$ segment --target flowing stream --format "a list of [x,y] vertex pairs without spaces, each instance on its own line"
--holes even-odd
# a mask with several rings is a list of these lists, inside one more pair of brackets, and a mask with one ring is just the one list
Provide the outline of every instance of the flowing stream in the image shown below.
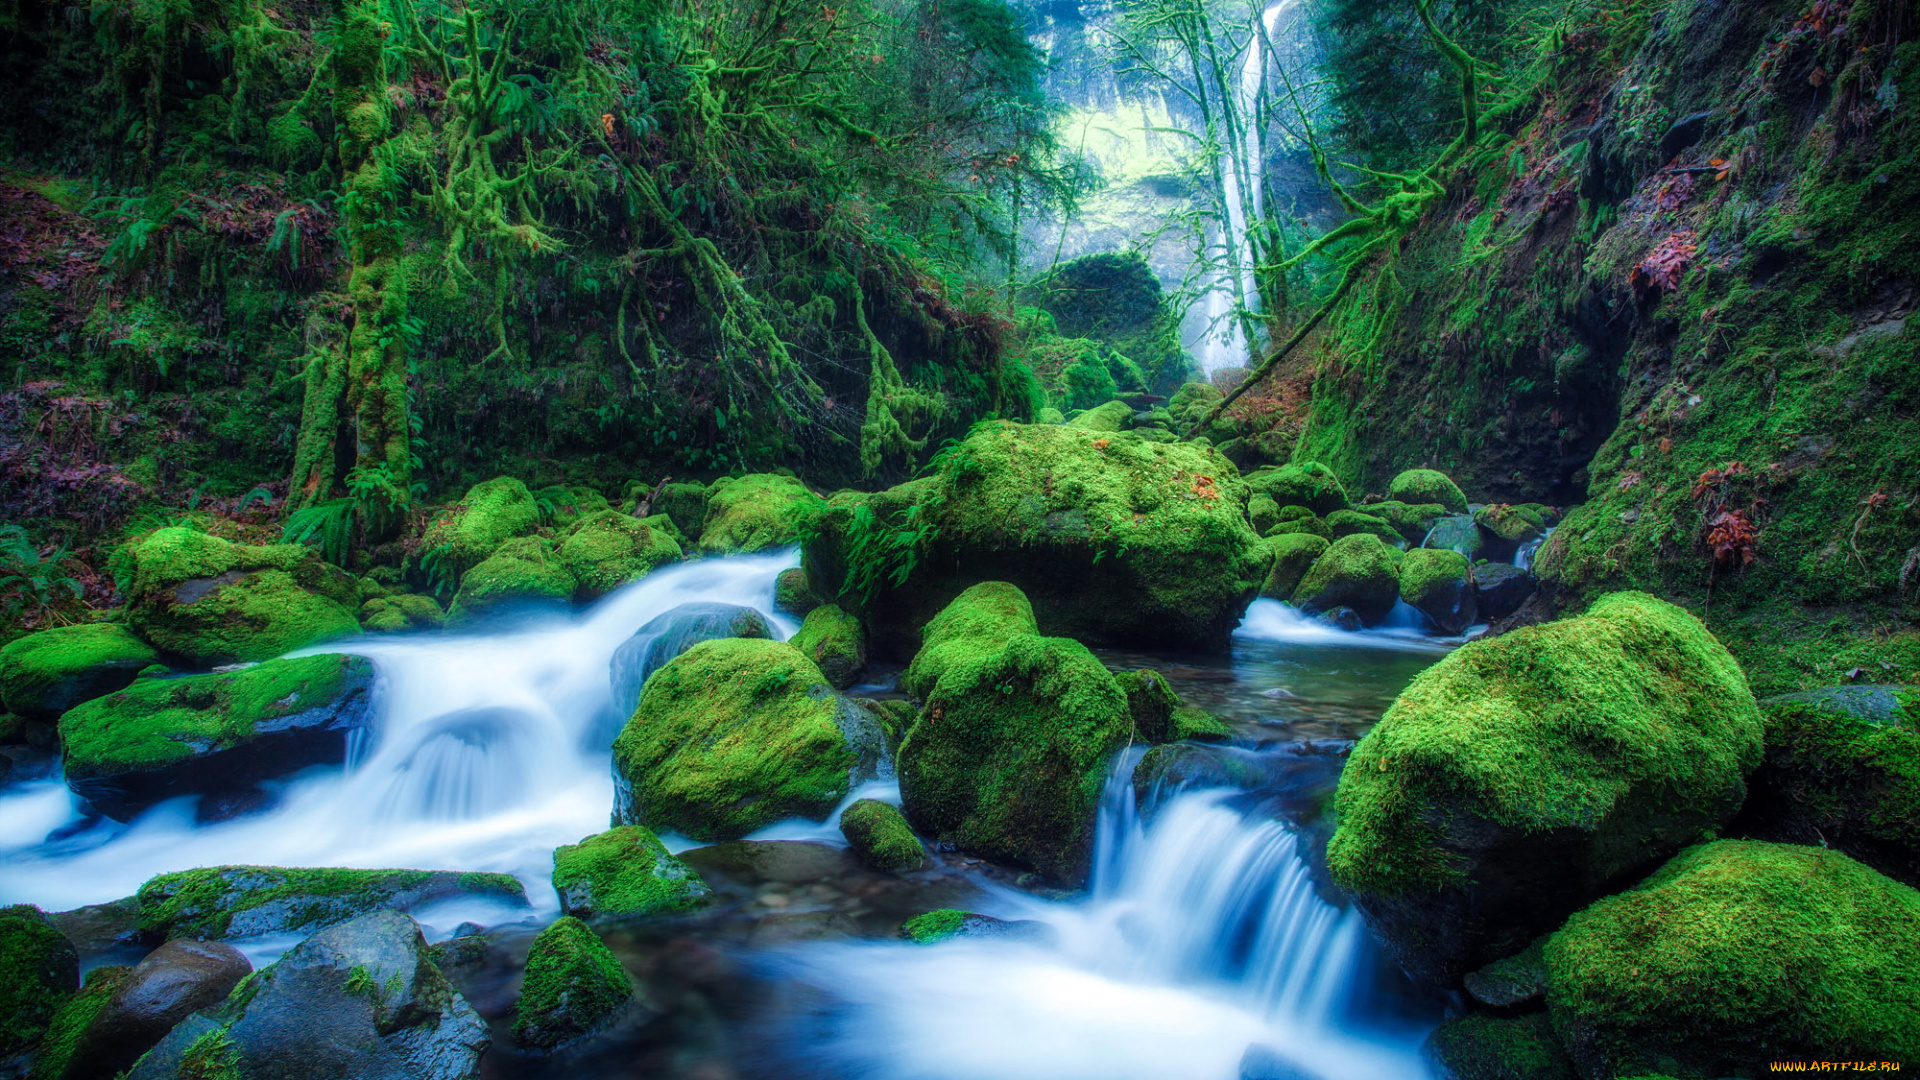
[[[855,1077],[889,1080],[1225,1080],[1246,1077],[1384,1078],[1425,1076],[1416,1048],[1437,1014],[1403,999],[1355,913],[1339,905],[1318,866],[1313,830],[1274,812],[1261,793],[1218,788],[1155,791],[1144,810],[1134,800],[1134,751],[1117,763],[1100,814],[1095,873],[1085,896],[1054,901],[1009,886],[1012,875],[951,855],[907,897],[908,911],[955,904],[1019,923],[1025,932],[921,946],[865,937],[746,948],[761,997],[781,1004],[731,1026],[717,1043],[732,1075]],[[543,924],[558,909],[548,879],[552,849],[606,828],[613,792],[607,748],[620,720],[607,674],[613,651],[657,615],[696,599],[758,607],[782,638],[796,626],[772,610],[774,576],[795,559],[784,552],[687,563],[655,573],[582,614],[501,623],[477,632],[364,639],[331,647],[372,657],[379,671],[375,731],[343,770],[318,770],[283,781],[269,810],[217,823],[195,823],[191,799],[155,807],[128,825],[81,816],[57,779],[17,784],[0,796],[0,899],[57,910],[124,897],[157,872],[228,863],[500,870],[520,876]],[[1357,738],[1410,678],[1452,644],[1423,636],[1410,612],[1384,628],[1347,634],[1263,600],[1249,610],[1230,658],[1103,653],[1114,667],[1153,666],[1167,673],[1188,700],[1227,718],[1237,735],[1228,753],[1268,762],[1309,740]],[[435,938],[462,922],[507,923],[526,913],[466,907],[415,913]],[[778,824],[754,838],[840,842],[832,820]],[[1338,756],[1319,761],[1316,788],[1291,791],[1304,806],[1330,793]],[[679,1052],[659,1075],[706,1076]],[[251,942],[256,961],[266,961],[291,942]],[[854,794],[898,800],[895,788],[879,783]],[[635,1076],[631,1061],[590,1075]],[[532,1063],[496,1075],[549,1075]]]

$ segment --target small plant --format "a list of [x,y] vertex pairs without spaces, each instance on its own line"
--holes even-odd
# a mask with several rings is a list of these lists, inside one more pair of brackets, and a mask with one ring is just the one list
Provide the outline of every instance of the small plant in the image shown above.
[[317,549],[323,559],[336,564],[343,564],[351,547],[354,529],[354,499],[340,498],[295,511],[288,518],[283,529],[282,542],[308,545]]
[[0,608],[12,614],[26,609],[43,610],[63,594],[69,594],[76,600],[84,598],[85,586],[65,572],[60,565],[68,556],[68,549],[63,545],[46,552],[36,548],[19,525],[0,526]]

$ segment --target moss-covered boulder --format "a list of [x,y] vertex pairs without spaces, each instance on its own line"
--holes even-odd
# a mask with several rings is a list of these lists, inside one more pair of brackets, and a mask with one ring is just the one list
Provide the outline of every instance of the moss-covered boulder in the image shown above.
[[93,1077],[116,1077],[134,1062],[130,1059],[116,1067],[102,1067],[97,1049],[100,1041],[94,1030],[115,995],[126,983],[133,969],[123,965],[96,967],[87,973],[79,991],[61,1006],[48,1025],[44,1039],[34,1055],[32,1070],[27,1074],[30,1080],[88,1080]]
[[858,618],[833,603],[816,608],[807,614],[801,628],[790,640],[791,644],[812,660],[833,687],[842,691],[854,685],[867,663],[865,632]]
[[[875,495],[849,517],[844,533],[809,544],[809,569],[827,566],[812,551],[838,545],[845,569],[837,578],[816,573],[815,584],[842,593],[841,603],[864,616],[873,646],[885,657],[906,658],[918,645],[919,629],[967,587],[984,580],[1012,582],[1029,597],[1044,629],[1092,643],[1151,643],[1158,647],[1223,645],[1267,569],[1245,515],[1247,492],[1230,464],[1201,443],[1148,443],[1129,433],[1104,434],[1073,428],[994,422],[978,426],[968,438],[942,455],[932,474],[891,498]],[[829,513],[822,533],[837,531]]]
[[465,573],[447,614],[449,622],[462,624],[486,613],[520,609],[565,609],[578,589],[578,580],[549,540],[534,535],[505,541],[491,555]]
[[238,865],[195,869],[158,875],[144,884],[136,894],[138,933],[151,942],[181,938],[214,940],[313,930],[341,923],[380,909],[407,910],[444,900],[477,899],[515,907],[528,906],[523,886],[510,874],[399,869],[295,868]]
[[1748,835],[1785,842],[1833,847],[1908,885],[1920,886],[1920,687],[1854,685],[1791,693],[1761,702],[1766,732],[1766,760],[1750,779],[1751,794],[1738,824]]
[[118,624],[96,623],[52,628],[20,637],[0,648],[0,699],[7,711],[27,717],[51,718],[83,702],[125,688],[142,669],[160,660],[155,650]]
[[1448,513],[1440,504],[1411,504],[1395,501],[1386,501],[1364,505],[1363,509],[1365,513],[1385,520],[1394,528],[1405,543],[1412,546],[1421,546],[1434,525]]
[[362,604],[360,617],[364,628],[372,632],[394,632],[437,628],[445,624],[447,616],[437,599],[424,594],[401,593],[367,599]]
[[523,482],[511,477],[498,477],[472,486],[459,501],[440,510],[427,525],[421,544],[422,558],[431,560],[435,569],[454,580],[489,557],[504,542],[532,531],[540,524],[539,504]]
[[958,662],[996,649],[1016,635],[1039,633],[1032,605],[1020,588],[1007,582],[989,581],[970,586],[937,614],[921,631],[921,647],[899,679],[899,689],[922,699],[928,696],[942,674]]
[[1511,564],[1480,560],[1473,564],[1474,589],[1479,618],[1485,622],[1502,619],[1517,612],[1535,593],[1539,583],[1532,574]]
[[78,955],[72,943],[62,935],[39,909],[25,904],[0,908],[0,1061],[40,1042],[53,1019],[80,985]]
[[552,880],[564,914],[584,919],[635,917],[691,910],[710,901],[713,892],[692,869],[671,854],[651,831],[642,826],[630,825],[611,829],[555,850]]
[[951,664],[928,696],[921,720],[908,732],[897,757],[904,810],[919,831],[983,856],[1034,868],[1055,882],[1077,885],[1087,874],[1099,796],[1112,755],[1128,741],[1133,726],[1126,697],[1112,674],[1080,642],[1030,635],[1019,635]]
[[822,501],[794,477],[775,474],[756,474],[716,481],[712,488],[698,540],[699,549],[706,553],[733,553],[752,552],[792,544],[802,535]]
[[1457,634],[1473,623],[1477,614],[1477,597],[1467,557],[1453,551],[1423,548],[1407,552],[1398,567],[1401,599],[1427,616],[1444,633]]
[[822,603],[811,583],[810,577],[804,568],[796,567],[782,571],[775,579],[775,610],[803,618]]
[[1250,496],[1248,506],[1248,520],[1250,525],[1257,534],[1265,536],[1267,531],[1280,524],[1280,508],[1267,494],[1255,492]]
[[567,532],[558,550],[559,561],[576,583],[575,599],[594,600],[665,565],[681,559],[681,547],[671,535],[651,527],[641,520],[608,508],[585,515]]
[[1300,462],[1257,471],[1248,475],[1246,481],[1250,490],[1266,494],[1282,507],[1301,506],[1312,510],[1314,514],[1323,516],[1336,511],[1350,508],[1351,502],[1343,486],[1331,469],[1316,462]]
[[609,664],[614,706],[623,715],[630,716],[638,704],[646,681],[653,673],[699,642],[725,638],[771,638],[771,630],[764,616],[754,608],[714,602],[696,602],[679,605],[648,621],[616,649]]
[[1292,604],[1311,615],[1343,607],[1352,608],[1368,626],[1382,621],[1398,600],[1400,590],[1395,563],[1384,544],[1375,535],[1355,534],[1333,541],[1306,572],[1293,594]]
[[663,485],[648,507],[651,513],[665,513],[689,543],[698,541],[706,518],[707,506],[711,493],[707,485],[696,482],[676,482]]
[[1658,1070],[1681,1076],[1763,1076],[1775,1060],[1914,1062],[1920,1051],[1920,893],[1834,851],[1750,841],[1719,841],[1688,849],[1638,886],[1577,913],[1545,945],[1549,1010],[1556,1030],[1585,1076],[1625,1076]]
[[1298,533],[1270,537],[1262,543],[1272,560],[1269,571],[1260,592],[1260,597],[1284,601],[1291,599],[1299,584],[1309,570],[1330,545],[1327,539],[1311,534]]
[[1437,1076],[1452,1080],[1577,1080],[1572,1060],[1560,1045],[1544,1011],[1517,1017],[1500,1017],[1477,1014],[1448,1019],[1428,1037],[1423,1049]]
[[[1264,535],[1269,538],[1293,535],[1310,535],[1330,542],[1333,538],[1333,532],[1325,520],[1309,513],[1303,515],[1284,518],[1278,523],[1267,530]],[[1306,508],[1291,508],[1303,510]]]
[[1080,430],[1107,433],[1117,433],[1127,429],[1132,420],[1133,408],[1124,402],[1115,400],[1080,412],[1066,421],[1064,426]]
[[1398,530],[1384,518],[1355,509],[1333,511],[1324,518],[1331,540],[1358,534],[1372,535],[1391,548],[1406,543]]
[[1202,710],[1185,705],[1163,674],[1150,668],[1116,673],[1115,678],[1126,698],[1135,740],[1150,744],[1161,744],[1185,740],[1216,741],[1227,737],[1229,732],[1224,723]]
[[1510,505],[1506,504],[1489,504],[1474,512],[1473,519],[1483,538],[1483,550],[1488,557],[1510,562],[1519,548],[1543,536],[1548,528],[1545,513],[1535,504]]
[[32,1080],[85,1080],[122,1075],[177,1025],[195,1012],[220,1005],[253,968],[244,954],[226,943],[177,940],[161,945],[133,967],[99,967],[89,972],[81,991],[60,1011],[35,1062]]
[[134,573],[128,591],[128,625],[133,631],[163,652],[197,666],[269,659],[297,649],[361,631],[354,613],[360,604],[358,587],[347,574],[321,561],[310,549],[297,545],[245,546],[184,527],[161,528],[134,544],[128,552]]
[[1459,487],[1445,474],[1433,469],[1408,469],[1393,477],[1388,486],[1388,499],[1407,504],[1439,504],[1448,513],[1466,513],[1469,503]]
[[1479,559],[1486,543],[1483,533],[1469,515],[1460,514],[1446,516],[1436,521],[1422,543],[1423,547],[1456,551],[1472,559]]
[[883,736],[870,714],[833,690],[813,662],[791,644],[763,639],[731,638],[699,642],[649,677],[637,710],[614,742],[614,766],[624,786],[615,813],[620,823],[637,823],[707,841],[732,840],[790,816],[825,818],[859,779],[875,770],[884,748]]
[[611,951],[587,925],[576,918],[564,916],[539,934],[529,951],[523,987],[516,1006],[513,1030],[515,1041],[525,1048],[549,1050],[577,1040],[605,1026],[634,1002],[634,982]]
[[1419,978],[1453,986],[1465,972],[1520,949],[1576,909],[1730,819],[1745,797],[1745,778],[1762,758],[1760,716],[1739,666],[1692,614],[1642,593],[1618,593],[1601,599],[1583,616],[1520,629],[1463,646],[1417,677],[1352,753],[1335,800],[1340,823],[1327,855],[1334,879],[1353,894],[1370,924],[1400,963]]
[[335,654],[271,661],[239,671],[174,679],[139,679],[125,689],[68,710],[59,723],[68,786],[102,812],[123,821],[155,802],[182,795],[238,791],[309,766],[343,763],[350,734],[369,724],[374,670],[366,659]]
[[842,813],[840,827],[851,848],[866,866],[883,872],[902,873],[922,868],[928,860],[925,848],[900,810],[891,804],[871,799],[861,799],[852,804]]

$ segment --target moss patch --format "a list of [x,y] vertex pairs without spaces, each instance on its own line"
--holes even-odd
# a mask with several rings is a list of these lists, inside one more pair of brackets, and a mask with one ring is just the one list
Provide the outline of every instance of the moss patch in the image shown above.
[[866,866],[886,872],[901,873],[918,869],[926,863],[927,857],[924,847],[899,809],[890,804],[870,799],[861,799],[849,806],[842,814],[840,827],[850,846]]
[[807,571],[799,566],[782,571],[776,578],[775,589],[775,609],[803,618],[822,602],[813,588]]
[[88,1080],[72,1070],[75,1057],[85,1046],[92,1027],[112,998],[132,973],[132,967],[115,965],[96,968],[88,972],[79,991],[62,1006],[51,1022],[44,1041],[36,1054],[29,1080]]
[[713,893],[689,866],[674,857],[648,828],[632,825],[618,827],[555,850],[552,880],[566,914],[583,918],[630,917],[686,911],[709,902]]
[[383,908],[404,909],[442,898],[471,895],[525,904],[525,893],[518,880],[509,874],[413,870],[368,870],[341,868],[287,868],[260,866],[222,866],[162,874],[146,882],[136,894],[139,931],[150,939],[190,938],[208,940],[328,926]]
[[898,681],[901,690],[923,699],[930,694],[941,675],[959,661],[994,649],[1015,635],[1039,632],[1031,603],[1018,587],[1006,582],[989,581],[970,586],[927,623],[921,634],[922,646]]
[[168,527],[149,534],[128,551],[134,573],[128,595],[130,628],[161,650],[199,665],[261,660],[361,630],[354,613],[360,602],[357,588],[350,577],[319,560],[309,549],[295,545],[243,546],[184,527]]
[[1450,550],[1423,548],[1410,551],[1399,562],[1398,571],[1401,599],[1428,616],[1446,633],[1458,633],[1473,621],[1477,610],[1474,587],[1471,580],[1469,563],[1465,556]]
[[1351,502],[1344,487],[1333,471],[1320,463],[1308,461],[1260,470],[1248,475],[1246,482],[1251,490],[1266,494],[1282,507],[1302,505],[1318,516],[1351,507]]
[[1334,541],[1314,562],[1295,589],[1292,602],[1304,611],[1318,613],[1345,606],[1354,609],[1369,626],[1382,620],[1398,600],[1399,588],[1395,565],[1385,545],[1375,536],[1365,533],[1346,536]]
[[1260,591],[1261,597],[1285,601],[1291,600],[1301,580],[1329,546],[1329,541],[1319,536],[1305,533],[1273,535],[1262,543],[1272,559],[1271,567]]
[[508,540],[462,577],[459,590],[449,608],[448,617],[451,622],[466,621],[491,609],[514,604],[568,604],[579,584],[567,564],[547,539],[532,536]]
[[524,483],[517,479],[503,476],[473,485],[457,503],[440,511],[428,525],[422,543],[423,551],[434,553],[439,565],[458,575],[482,562],[507,540],[531,531],[538,526],[540,519],[539,505]]
[[816,608],[807,614],[801,628],[790,640],[791,644],[812,660],[833,687],[843,690],[853,685],[866,665],[867,653],[864,628],[858,619],[837,605],[827,604]]
[[142,669],[160,659],[154,649],[117,624],[99,623],[59,627],[20,637],[0,649],[0,700],[14,713],[43,717],[57,715],[80,703],[125,687]]
[[558,551],[560,561],[577,583],[576,597],[583,600],[595,599],[682,557],[681,547],[672,536],[628,515],[608,509],[584,515],[566,536]]
[[795,478],[776,474],[757,474],[718,481],[713,486],[698,541],[702,553],[751,552],[795,543],[807,528],[821,501]]
[[79,987],[78,957],[73,946],[35,906],[17,905],[0,909],[0,1056],[9,1056],[38,1043],[55,1017]]
[[529,951],[521,995],[516,1005],[513,1032],[516,1041],[524,1047],[550,1049],[583,1037],[615,1017],[634,1000],[634,984],[620,962],[585,922],[564,916],[539,934]]
[[1572,1061],[1559,1044],[1545,1013],[1513,1018],[1472,1015],[1447,1020],[1429,1036],[1425,1050],[1442,1068],[1442,1074],[1457,1080],[1576,1080]]
[[1388,486],[1388,498],[1405,504],[1438,504],[1448,513],[1465,513],[1469,506],[1464,494],[1454,481],[1442,472],[1430,469],[1408,469],[1394,476]]
[[916,944],[930,944],[951,938],[957,934],[965,921],[972,913],[957,909],[937,909],[911,918],[901,925],[901,935]]

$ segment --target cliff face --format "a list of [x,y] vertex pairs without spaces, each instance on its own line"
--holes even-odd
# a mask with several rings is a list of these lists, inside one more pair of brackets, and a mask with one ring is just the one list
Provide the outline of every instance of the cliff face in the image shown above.
[[1542,39],[1539,63],[1512,77],[1538,86],[1489,109],[1497,130],[1449,183],[1449,197],[1331,318],[1297,458],[1326,461],[1362,490],[1380,491],[1398,469],[1426,465],[1450,471],[1477,500],[1580,503],[1540,553],[1541,616],[1578,607],[1605,590],[1642,587],[1688,604],[1736,649],[1761,694],[1852,677],[1891,682],[1920,676],[1920,326],[1907,328],[1920,288],[1920,17],[1898,0],[1667,0],[1585,18],[1575,9]]

